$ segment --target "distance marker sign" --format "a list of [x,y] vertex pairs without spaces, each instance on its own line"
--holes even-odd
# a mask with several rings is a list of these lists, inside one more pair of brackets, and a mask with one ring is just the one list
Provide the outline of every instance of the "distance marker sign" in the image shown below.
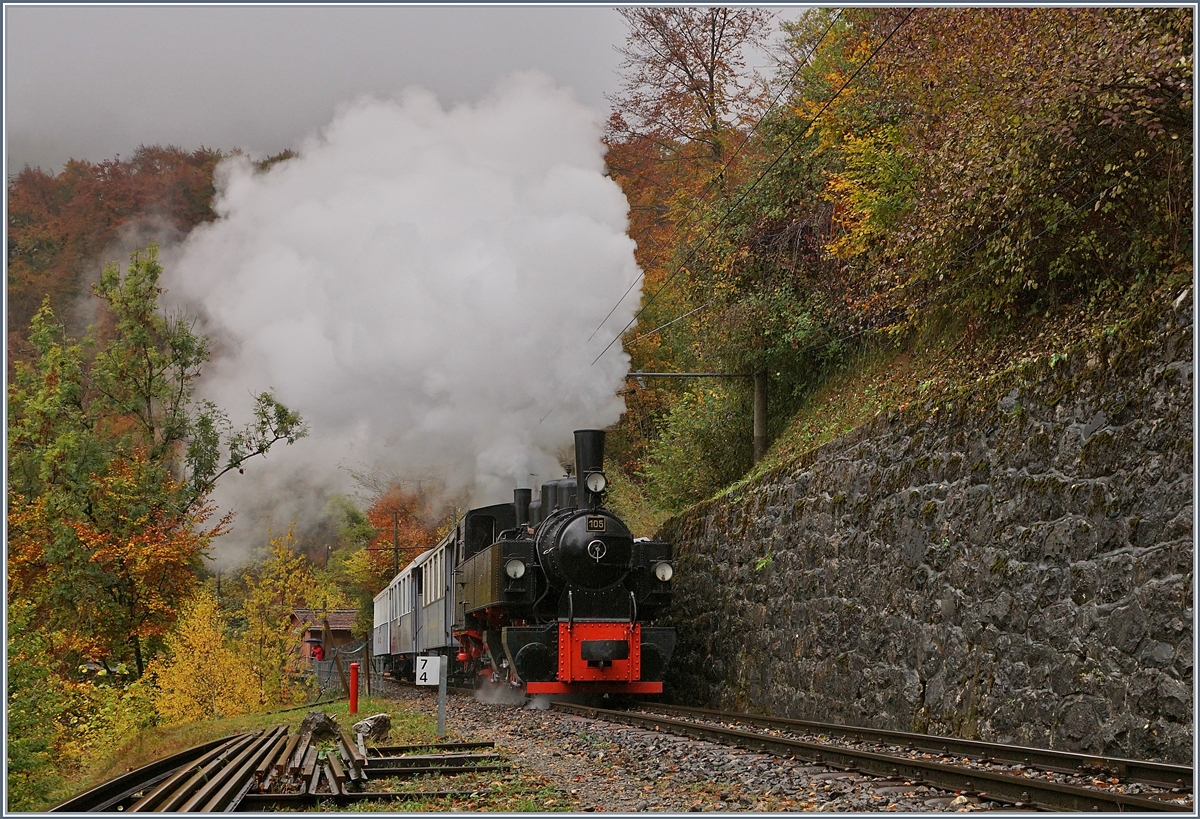
[[416,685],[439,686],[442,656],[417,656],[416,661]]

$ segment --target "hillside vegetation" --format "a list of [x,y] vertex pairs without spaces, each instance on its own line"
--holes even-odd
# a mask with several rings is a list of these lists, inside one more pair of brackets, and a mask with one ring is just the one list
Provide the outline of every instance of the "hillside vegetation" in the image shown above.
[[[747,68],[746,54],[770,42],[775,22],[760,8],[628,8],[623,81],[606,128],[609,171],[625,192],[644,281],[638,318],[606,354],[625,348],[635,371],[768,373],[771,451],[753,466],[748,380],[628,380],[625,414],[610,434],[611,501],[643,536],[664,519],[888,411],[927,404],[989,375],[1109,333],[1184,292],[1192,282],[1193,64],[1192,9],[819,9],[783,27],[777,70],[765,78]],[[254,563],[220,585],[203,560],[224,523],[210,520],[209,493],[221,474],[304,434],[304,420],[265,392],[256,398],[256,425],[231,430],[223,409],[192,398],[208,356],[208,340],[159,310],[156,255],[144,250],[126,267],[106,264],[153,239],[171,241],[212,217],[213,172],[221,151],[144,147],[127,160],[71,161],[59,174],[28,168],[9,180],[8,808],[39,810],[66,795],[97,752],[152,730],[273,708],[309,697],[288,611],[359,606],[365,630],[371,598],[391,574],[393,526],[401,543],[433,542],[440,530],[425,498],[379,478],[367,481],[368,508],[336,498],[320,533],[263,534]],[[189,689],[189,662],[202,663],[209,690]]]
[[[1192,11],[1183,9],[820,9],[787,26],[778,74],[753,90],[736,61],[742,45],[760,41],[766,26],[754,10],[657,9],[624,11],[632,25],[625,87],[609,125],[610,163],[631,202],[632,231],[646,275],[638,326],[623,339],[636,371],[768,372],[772,463],[854,428],[877,412],[921,401],[1032,356],[1045,355],[1179,294],[1192,280]],[[639,484],[632,516],[655,522],[737,481],[751,468],[751,398],[745,381],[629,381],[628,412],[614,434],[623,471]]]

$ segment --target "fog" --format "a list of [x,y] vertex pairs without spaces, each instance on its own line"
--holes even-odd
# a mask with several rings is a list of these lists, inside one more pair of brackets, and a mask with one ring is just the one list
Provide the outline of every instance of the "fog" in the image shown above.
[[139,145],[174,144],[186,148],[242,149],[261,158],[295,146],[297,138],[331,120],[337,105],[366,92],[392,97],[413,84],[428,88],[453,104],[477,98],[499,78],[515,70],[542,69],[595,108],[606,108],[604,94],[615,88],[620,57],[612,47],[624,38],[624,22],[610,6],[302,5],[102,5],[100,4],[5,6],[6,142],[9,174],[29,163],[57,173],[69,157],[94,161],[132,154]]
[[[248,411],[253,394],[268,388],[309,422],[310,436],[222,479],[215,498],[222,507],[244,513],[216,550],[232,560],[270,524],[278,531],[322,513],[326,492],[352,490],[349,470],[376,470],[438,483],[479,503],[510,500],[513,489],[562,474],[557,456],[570,447],[573,429],[609,426],[624,409],[618,394],[629,358],[616,347],[593,365],[596,356],[630,319],[638,302],[636,288],[590,340],[593,331],[638,275],[626,224],[627,203],[618,186],[604,174],[600,116],[542,73],[524,72],[509,76],[477,101],[447,107],[430,92],[413,87],[394,99],[364,98],[343,107],[328,125],[302,142],[298,157],[259,173],[246,158],[233,158],[218,168],[217,221],[194,231],[182,245],[164,250],[166,298],[202,318],[201,330],[213,336],[217,353],[202,382],[202,396],[232,411]],[[268,521],[244,512],[270,508]]]

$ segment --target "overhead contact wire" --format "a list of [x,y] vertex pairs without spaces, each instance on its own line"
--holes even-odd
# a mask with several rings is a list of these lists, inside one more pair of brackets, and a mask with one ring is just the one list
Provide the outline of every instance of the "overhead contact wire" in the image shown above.
[[[693,214],[705,197],[716,184],[716,180],[724,176],[734,161],[769,114],[775,109],[784,93],[788,89],[804,67],[809,64],[814,54],[841,16],[841,8],[835,14],[829,25],[807,55],[797,63],[796,69],[776,94],[774,98],[735,149],[718,174],[714,175],[685,214],[685,219]],[[638,283],[645,277],[645,269],[640,269],[638,274],[623,294],[593,331],[586,341],[590,342]],[[646,267],[652,267],[658,262],[658,253],[662,250],[661,245]]]
[[[995,257],[978,270],[945,286],[916,304],[913,310],[917,310],[939,299],[961,286],[983,274],[996,265],[1050,232],[1086,208],[1093,205],[1120,183],[1114,182],[1054,222],[1046,226],[1040,231],[1001,256]],[[799,351],[800,356],[863,335],[877,328],[864,328],[857,331],[821,344],[812,346]],[[1162,155],[1167,148],[1163,148],[1133,169],[1138,171]],[[895,312],[900,312],[898,307]]]
[[637,320],[646,309],[650,306],[694,256],[702,245],[710,239],[729,216],[735,211],[800,140],[807,136],[818,119],[840,96],[845,90],[872,61],[913,14],[916,9],[910,9],[906,15],[878,45],[866,59],[811,119],[806,129],[790,141],[785,147],[768,165],[753,182],[725,212],[703,238],[692,246],[684,260],[679,264],[659,289],[650,297],[639,311],[593,360],[593,366]]

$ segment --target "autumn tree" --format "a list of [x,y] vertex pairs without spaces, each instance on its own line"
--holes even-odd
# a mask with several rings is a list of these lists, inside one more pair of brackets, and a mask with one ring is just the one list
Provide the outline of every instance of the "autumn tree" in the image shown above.
[[180,723],[234,716],[251,712],[260,707],[260,690],[251,667],[243,656],[232,648],[228,633],[229,625],[219,608],[216,598],[206,591],[200,591],[188,603],[175,627],[166,638],[166,656],[153,663],[149,672],[157,687],[156,708],[166,724]]
[[26,166],[9,179],[7,187],[7,217],[8,329],[10,364],[33,353],[23,335],[45,296],[65,325],[80,334],[90,321],[88,305],[78,298],[86,282],[100,266],[100,255],[142,232],[166,239],[180,238],[198,224],[216,218],[210,206],[214,193],[213,172],[223,153],[203,148],[190,152],[173,146],[140,146],[130,158],[108,160],[97,163],[72,159],[56,174]]
[[329,580],[353,595],[358,609],[354,627],[357,632],[368,636],[373,620],[373,599],[395,575],[395,567],[403,568],[422,552],[436,544],[454,524],[449,510],[438,511],[430,493],[421,489],[411,490],[389,479],[378,480],[357,476],[369,484],[375,497],[365,511],[347,497],[334,498],[329,510],[339,521],[340,548],[334,551],[330,564]]
[[259,701],[263,704],[287,704],[306,690],[301,680],[300,651],[303,633],[293,628],[291,616],[296,609],[307,608],[322,612],[345,607],[349,602],[337,586],[319,579],[306,557],[295,550],[295,530],[290,529],[286,534],[271,536],[266,557],[245,571],[246,596],[241,608],[245,627],[239,642],[244,661],[252,672]]
[[820,124],[826,148],[839,154],[842,168],[830,175],[827,195],[837,204],[841,234],[829,247],[841,257],[872,273],[887,321],[908,324],[932,303],[968,309],[976,315],[1021,315],[1103,290],[1114,291],[1185,264],[1190,253],[1193,47],[1191,9],[1013,9],[856,10],[844,35],[847,48],[876,56],[851,93],[840,97]]
[[615,108],[614,131],[654,138],[661,149],[675,154],[682,145],[701,144],[717,164],[727,159],[727,133],[753,120],[760,113],[765,87],[760,77],[746,66],[746,50],[763,47],[768,31],[770,13],[754,8],[625,7],[617,10],[630,26],[625,46],[618,50],[625,57],[621,67],[624,73],[621,90],[610,99]]
[[[732,144],[740,144],[764,109],[767,88],[763,77],[746,65],[747,55],[764,47],[772,18],[765,10],[750,8],[629,8],[617,9],[628,23],[620,91],[609,98],[614,107],[606,135],[608,167],[623,189],[630,204],[630,232],[637,242],[637,259],[645,274],[643,291],[653,294],[654,303],[645,302],[640,327],[653,327],[696,306],[686,287],[663,291],[663,285],[689,262],[687,248],[702,237],[703,218],[731,180]],[[636,355],[645,356],[650,367],[663,337],[648,338]],[[665,355],[678,356],[687,346],[664,350]]]
[[36,354],[30,363],[18,365],[9,393],[9,595],[29,601],[64,671],[90,659],[111,668],[127,660],[139,676],[196,583],[196,572],[212,538],[221,533],[224,522],[209,525],[208,494],[218,477],[282,441],[291,443],[306,434],[302,420],[266,392],[257,397],[253,421],[236,430],[217,406],[195,398],[196,381],[209,355],[207,342],[183,318],[164,316],[158,308],[160,270],[154,248],[134,255],[127,271],[108,267],[95,291],[107,312],[104,330],[94,330],[82,343],[69,339],[47,302],[35,316],[29,338]]
[[[633,8],[618,9],[628,25],[620,90],[609,98],[614,108],[606,131],[607,164],[630,204],[630,235],[637,241],[636,258],[643,272],[641,307],[636,327],[622,339],[638,370],[686,370],[700,366],[695,333],[709,296],[693,286],[697,260],[691,254],[709,229],[708,219],[728,205],[728,191],[738,178],[741,161],[740,147],[766,106],[767,83],[748,63],[748,57],[765,48],[772,16],[760,8]],[[659,383],[628,393],[626,414],[610,439],[611,458],[633,474],[666,419],[683,385]]]

